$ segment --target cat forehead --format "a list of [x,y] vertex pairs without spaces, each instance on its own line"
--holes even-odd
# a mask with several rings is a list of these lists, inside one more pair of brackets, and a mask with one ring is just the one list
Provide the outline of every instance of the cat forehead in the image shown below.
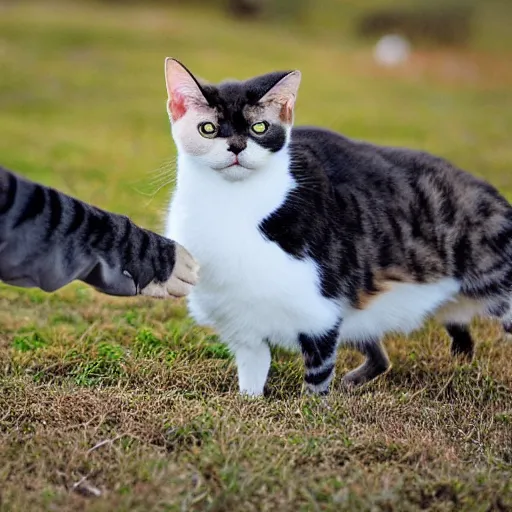
[[202,85],[203,93],[210,106],[225,109],[241,110],[246,105],[256,105],[263,96],[282,79],[290,73],[289,71],[284,71],[280,72],[275,72],[242,81],[232,80],[227,80],[215,85]]

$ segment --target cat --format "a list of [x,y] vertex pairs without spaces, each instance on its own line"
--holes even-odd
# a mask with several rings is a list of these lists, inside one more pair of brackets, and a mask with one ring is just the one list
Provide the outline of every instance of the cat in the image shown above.
[[477,315],[501,318],[505,328],[512,331],[512,206],[489,184],[455,167],[445,160],[419,151],[373,145],[320,128],[292,127],[295,104],[301,78],[300,71],[274,72],[244,81],[227,81],[215,86],[196,79],[178,60],[166,59],[167,108],[178,153],[177,183],[168,211],[166,234],[188,247],[201,265],[201,281],[188,297],[189,312],[198,323],[214,327],[235,356],[241,393],[258,396],[263,393],[271,360],[269,345],[301,350],[305,364],[305,386],[308,393],[328,394],[333,376],[338,345],[355,346],[366,358],[362,365],[345,375],[342,383],[349,387],[362,385],[387,371],[391,366],[381,339],[389,332],[411,333],[432,316],[444,324],[452,339],[451,352],[471,358],[474,344],[467,324]]
[[198,266],[188,251],[173,241],[137,226],[127,217],[107,212],[68,196],[58,191],[28,180],[0,167],[0,281],[19,287],[37,287],[48,292],[52,292],[75,280],[80,280],[109,295],[124,296],[145,295],[155,297],[181,297],[187,295],[198,278]]

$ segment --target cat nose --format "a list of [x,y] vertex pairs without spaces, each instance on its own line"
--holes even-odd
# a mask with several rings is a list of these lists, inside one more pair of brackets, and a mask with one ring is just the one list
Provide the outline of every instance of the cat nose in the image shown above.
[[228,147],[228,151],[230,151],[234,154],[237,155],[244,150],[247,146],[246,142],[232,142]]

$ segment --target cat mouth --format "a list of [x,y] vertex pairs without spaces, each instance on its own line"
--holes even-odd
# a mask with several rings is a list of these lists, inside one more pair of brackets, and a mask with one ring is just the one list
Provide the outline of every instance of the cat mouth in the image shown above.
[[225,170],[235,168],[248,168],[243,165],[237,160],[236,161],[228,165],[221,170]]
[[220,172],[225,171],[232,169],[241,168],[245,168],[245,166],[244,166],[238,162],[235,162],[230,164],[222,166],[212,166],[213,169]]
[[226,168],[229,168],[237,166],[243,167],[240,163],[237,156],[236,155],[234,162],[227,166]]
[[250,166],[240,162],[238,158],[237,157],[234,161],[229,164],[224,166],[224,167],[217,168],[218,171],[226,171],[239,169],[242,170],[247,170],[249,171],[254,169]]

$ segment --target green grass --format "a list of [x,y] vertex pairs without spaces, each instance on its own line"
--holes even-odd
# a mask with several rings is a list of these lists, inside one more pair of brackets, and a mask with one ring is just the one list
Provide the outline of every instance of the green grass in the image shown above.
[[[235,366],[217,336],[191,323],[182,302],[109,299],[78,283],[54,294],[0,287],[0,510],[215,510],[512,510],[512,346],[493,323],[478,323],[473,327],[478,341],[476,360],[468,366],[451,360],[446,335],[430,324],[410,339],[391,337],[386,342],[394,367],[388,375],[358,392],[345,394],[337,381],[327,403],[301,396],[302,366],[299,356],[278,351],[274,355],[267,399],[249,400],[238,397]],[[174,152],[166,116],[163,59],[169,55],[182,59],[194,72],[212,80],[248,76],[280,68],[300,68],[303,75],[296,122],[325,126],[357,138],[430,150],[493,182],[512,200],[512,34],[504,29],[504,4],[495,12],[486,4],[475,44],[464,51],[418,51],[404,68],[383,71],[372,64],[371,48],[353,39],[349,30],[335,31],[332,12],[341,16],[340,27],[347,27],[355,9],[330,0],[325,11],[316,10],[303,28],[255,23],[235,23],[217,12],[174,6],[110,7],[104,4],[15,3],[0,7],[0,161],[5,166],[105,208],[127,214],[142,225],[159,230],[173,179]],[[340,375],[361,361],[355,352],[341,350],[338,365]],[[328,19],[328,30],[318,29]]]

